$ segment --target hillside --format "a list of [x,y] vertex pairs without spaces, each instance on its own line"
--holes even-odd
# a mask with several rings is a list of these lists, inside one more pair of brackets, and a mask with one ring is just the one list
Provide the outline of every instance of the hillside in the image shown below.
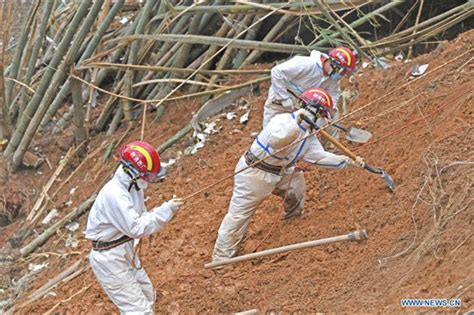
[[[203,269],[204,263],[209,262],[218,227],[226,212],[232,189],[231,179],[187,202],[170,224],[161,233],[144,240],[141,259],[158,293],[156,313],[226,313],[257,309],[262,313],[272,310],[303,313],[326,312],[342,313],[365,312],[399,313],[401,298],[461,298],[461,313],[474,309],[473,176],[474,151],[473,62],[474,31],[470,30],[452,41],[441,44],[435,51],[418,57],[407,63],[393,61],[387,70],[363,69],[358,73],[360,95],[350,107],[352,114],[343,120],[344,124],[367,128],[375,135],[367,145],[348,145],[373,165],[383,167],[394,179],[397,185],[394,193],[390,193],[378,176],[356,169],[331,171],[304,164],[307,191],[304,215],[286,222],[281,221],[281,200],[275,197],[266,200],[254,216],[241,251],[248,254],[272,230],[259,249],[264,249],[343,234],[361,227],[369,231],[369,240],[359,243],[339,243],[232,265],[216,271]],[[18,264],[49,262],[47,267],[37,273],[16,305],[21,307],[15,311],[22,314],[41,313],[55,307],[54,312],[107,314],[117,312],[89,269],[59,286],[44,298],[22,306],[29,294],[79,259],[85,267],[90,246],[83,236],[87,214],[79,218],[80,227],[75,233],[63,229],[32,255]],[[216,124],[223,129],[211,137],[195,155],[183,156],[172,166],[165,182],[149,188],[147,204],[150,208],[175,195],[183,197],[232,174],[237,161],[253,140],[251,134],[260,130],[263,106],[269,82],[261,85],[261,94],[243,98],[250,104],[250,120],[246,125],[222,117]],[[76,206],[100,186],[117,164],[114,159],[101,164],[105,136],[98,136],[89,144],[92,149],[103,148],[82,164],[77,157],[67,168],[80,168],[58,194],[61,215],[67,212],[71,188],[78,187],[72,197],[72,206]],[[144,139],[155,144],[161,143],[187,124],[200,103],[182,101],[166,112],[157,125],[150,122]],[[43,164],[41,179],[26,169],[8,179],[13,187],[18,187],[28,175],[36,181],[25,186],[42,187],[54,170]],[[46,153],[55,166],[66,150],[67,135],[51,140]],[[409,82],[405,74],[413,65],[429,63],[427,74]],[[164,160],[174,157],[191,143],[186,139],[166,150]],[[20,230],[18,222],[2,230],[2,242]],[[70,233],[79,241],[78,248],[67,248],[64,244]],[[138,138],[141,130],[139,126],[127,134],[124,141]],[[235,108],[240,117],[245,111]]]

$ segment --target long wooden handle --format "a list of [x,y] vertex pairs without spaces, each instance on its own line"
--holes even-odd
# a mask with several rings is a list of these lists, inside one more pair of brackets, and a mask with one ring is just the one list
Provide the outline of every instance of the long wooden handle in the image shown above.
[[338,148],[342,151],[348,156],[352,159],[354,160],[356,159],[356,155],[353,153],[336,139],[329,134],[324,130],[319,130],[319,133],[325,138],[331,142]]
[[247,254],[227,259],[214,261],[214,262],[207,263],[203,266],[207,269],[235,263],[248,260],[281,253],[308,248],[341,241],[357,241],[364,240],[368,239],[368,235],[366,230],[356,230],[344,235],[327,238],[300,243],[288,245],[276,248],[269,249],[254,253]]

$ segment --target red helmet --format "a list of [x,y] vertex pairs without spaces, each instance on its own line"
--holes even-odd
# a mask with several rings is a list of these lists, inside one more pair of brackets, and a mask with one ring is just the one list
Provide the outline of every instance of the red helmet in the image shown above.
[[333,102],[332,98],[328,92],[323,89],[319,88],[312,88],[305,91],[300,95],[300,99],[304,102],[303,108],[305,108],[311,112],[315,117],[322,116],[327,118],[331,118],[332,111],[333,107]]
[[352,49],[344,47],[338,47],[329,51],[329,59],[331,63],[331,67],[332,67],[334,71],[342,75],[347,75],[354,71],[356,64],[356,57]]
[[119,152],[120,156],[120,162],[132,171],[137,173],[136,175],[140,178],[148,182],[151,182],[164,176],[166,172],[165,168],[161,166],[160,157],[156,149],[151,145],[143,141],[133,141],[121,147]]

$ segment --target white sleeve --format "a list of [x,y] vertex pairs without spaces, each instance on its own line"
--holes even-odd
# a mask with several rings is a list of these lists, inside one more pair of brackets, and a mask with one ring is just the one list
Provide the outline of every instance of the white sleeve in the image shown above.
[[343,155],[339,155],[335,154],[325,151],[323,147],[319,141],[316,136],[312,136],[307,140],[309,141],[308,145],[309,145],[308,149],[302,157],[304,161],[315,164],[322,167],[329,168],[337,169],[341,169],[345,168],[348,164],[348,157]]
[[313,65],[308,59],[309,57],[297,56],[280,64],[272,68],[271,73],[271,81],[272,87],[277,99],[282,100],[292,99],[291,95],[287,92],[287,88],[291,88],[293,90],[297,93],[301,93],[303,91],[299,91],[300,87],[291,86],[290,82],[302,77],[304,77],[305,73],[309,73]]
[[173,213],[170,208],[166,203],[150,212],[145,212],[138,214],[133,205],[131,197],[125,194],[108,196],[107,201],[109,205],[106,216],[110,223],[116,227],[122,233],[132,238],[140,238],[157,232],[162,229],[167,222],[171,220]]

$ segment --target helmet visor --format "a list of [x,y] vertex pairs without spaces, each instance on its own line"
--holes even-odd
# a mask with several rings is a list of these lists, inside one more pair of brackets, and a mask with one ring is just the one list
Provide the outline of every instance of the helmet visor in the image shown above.
[[352,73],[352,69],[345,67],[342,65],[340,63],[337,59],[333,58],[331,58],[331,62],[330,63],[331,67],[335,73],[337,73],[343,76],[348,76]]
[[161,181],[164,179],[167,173],[167,170],[165,166],[161,165],[160,170],[158,173],[146,173],[141,176],[142,179],[150,183],[153,183]]

